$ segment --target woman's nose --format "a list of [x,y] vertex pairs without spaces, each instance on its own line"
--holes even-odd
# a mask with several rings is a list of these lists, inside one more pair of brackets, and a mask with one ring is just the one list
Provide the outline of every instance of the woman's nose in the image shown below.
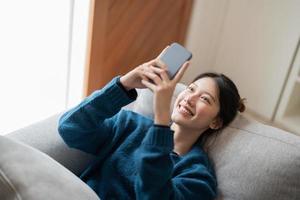
[[185,99],[186,102],[191,106],[193,106],[195,102],[195,96],[197,95],[188,95]]

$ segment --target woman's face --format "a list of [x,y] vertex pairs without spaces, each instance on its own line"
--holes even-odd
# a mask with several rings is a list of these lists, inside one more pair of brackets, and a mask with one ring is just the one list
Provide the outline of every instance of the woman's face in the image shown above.
[[173,122],[182,127],[198,131],[203,130],[203,131],[209,128],[218,129],[221,123],[217,120],[217,116],[220,108],[219,99],[219,93],[218,88],[213,78],[208,77],[204,77],[192,83],[183,91],[179,94],[175,102],[171,118]]

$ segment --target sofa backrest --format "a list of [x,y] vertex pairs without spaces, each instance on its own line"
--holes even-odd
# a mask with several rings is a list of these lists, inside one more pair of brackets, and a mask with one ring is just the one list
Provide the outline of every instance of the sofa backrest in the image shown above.
[[[300,137],[288,132],[269,126],[248,118],[239,113],[235,120],[216,137],[209,149],[209,155],[214,165],[218,181],[218,186],[219,192],[218,199],[231,200],[247,200],[286,199],[293,200],[300,199]],[[135,102],[127,107],[127,108],[146,116],[153,117],[152,99],[153,93],[146,89],[138,90],[139,96]],[[177,96],[186,86],[182,84],[178,84],[175,90],[173,98],[173,103]]]
[[256,199],[262,200],[269,199],[286,199],[293,200],[300,199],[300,137],[287,132],[258,122],[247,118],[242,115],[238,115],[236,119],[219,135],[211,148],[209,152],[210,156],[213,160],[215,166],[219,187],[219,199],[241,199],[245,200]]

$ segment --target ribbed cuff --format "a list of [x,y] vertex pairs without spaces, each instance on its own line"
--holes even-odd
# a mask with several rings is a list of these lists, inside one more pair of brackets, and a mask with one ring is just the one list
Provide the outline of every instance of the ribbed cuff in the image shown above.
[[[137,97],[137,93],[134,88],[133,91],[132,89],[130,94],[129,94],[120,87],[118,83],[120,78],[120,76],[117,76],[102,89],[98,92],[101,92],[95,95],[99,96],[101,94],[103,99],[104,95],[106,99],[110,102],[110,106],[114,108],[118,108],[128,104],[135,100]],[[95,104],[100,104],[96,101],[97,103]],[[93,99],[97,99],[97,97]]]
[[150,129],[145,138],[143,142],[144,144],[149,145],[161,147],[166,148],[170,148],[168,149],[173,150],[174,144],[173,137],[174,139],[174,133],[170,128],[170,127],[165,126],[161,126],[153,125]]
[[137,91],[134,89],[127,90],[120,81],[120,77],[118,77],[117,80],[117,84],[128,96],[130,98],[134,100],[137,98]]
[[168,128],[169,128],[171,127],[167,125],[155,124],[154,125],[155,127]]

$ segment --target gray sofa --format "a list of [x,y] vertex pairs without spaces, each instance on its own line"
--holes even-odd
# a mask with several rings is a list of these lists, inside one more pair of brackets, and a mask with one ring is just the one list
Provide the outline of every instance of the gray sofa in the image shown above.
[[[216,138],[210,148],[209,155],[214,165],[218,181],[219,194],[217,199],[232,200],[266,200],[270,199],[287,200],[300,200],[300,137],[276,128],[262,124],[239,114],[235,120]],[[79,199],[98,199],[95,193],[90,189],[77,177],[88,164],[93,161],[94,157],[85,153],[67,147],[57,133],[57,124],[60,114],[51,117],[33,125],[0,137],[0,199]],[[147,90],[139,90],[138,100],[123,109],[129,109],[149,117],[153,117],[152,102],[152,93]],[[182,89],[183,85],[178,85],[174,94],[173,101]]]

